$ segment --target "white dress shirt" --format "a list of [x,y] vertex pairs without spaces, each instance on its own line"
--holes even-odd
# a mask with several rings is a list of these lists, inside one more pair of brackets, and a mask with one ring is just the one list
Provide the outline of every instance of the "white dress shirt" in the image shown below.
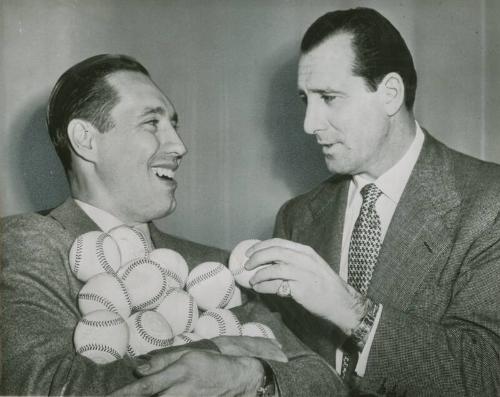
[[[381,240],[383,241],[395,210],[423,146],[424,135],[418,123],[416,123],[416,135],[408,150],[396,164],[375,180],[369,180],[357,175],[352,178],[349,188],[347,205],[343,229],[343,235],[339,275],[343,280],[347,280],[348,270],[348,258],[349,246],[355,222],[360,212],[362,201],[360,190],[368,183],[374,183],[383,192],[376,203],[376,210],[380,218],[381,224]],[[373,326],[363,350],[360,354],[356,368],[356,373],[360,376],[364,375],[369,354],[373,340],[383,308],[380,304]],[[341,369],[343,352],[338,348],[336,355],[336,368],[339,374]]]
[[[77,199],[74,199],[75,202],[103,232],[108,232],[115,227],[126,224],[120,220],[113,215],[101,209]],[[144,234],[151,247],[153,247],[149,230],[147,223],[140,223],[138,224],[128,225],[128,226],[136,228]]]

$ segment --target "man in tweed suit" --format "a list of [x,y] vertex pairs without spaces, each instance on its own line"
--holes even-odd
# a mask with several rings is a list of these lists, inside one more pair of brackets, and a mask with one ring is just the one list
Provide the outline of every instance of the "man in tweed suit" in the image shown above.
[[307,30],[302,42],[298,76],[299,93],[306,104],[304,128],[321,146],[328,169],[335,175],[311,191],[287,202],[277,216],[274,239],[259,243],[248,251],[250,269],[269,263],[274,264],[258,271],[251,281],[255,290],[267,294],[268,305],[281,313],[286,324],[310,347],[331,363],[355,391],[380,395],[433,396],[499,396],[500,389],[500,166],[478,160],[456,152],[436,140],[417,123],[412,111],[417,81],[411,55],[400,34],[388,20],[373,9],[360,8],[324,14]]
[[303,396],[333,394],[344,395],[344,387],[332,368],[319,356],[306,347],[254,298],[234,310],[242,321],[262,321],[273,329],[289,360],[275,343],[269,340],[244,337],[223,337],[216,340],[195,342],[187,347],[169,348],[135,360],[126,357],[109,364],[99,365],[75,353],[72,341],[74,327],[81,317],[77,305],[77,295],[83,284],[73,276],[68,263],[69,249],[76,236],[92,230],[108,230],[122,223],[141,229],[156,248],[168,247],[177,251],[186,259],[190,268],[204,261],[226,262],[227,254],[220,250],[177,238],[160,232],[151,221],[171,213],[175,207],[175,172],[187,151],[177,133],[177,115],[169,99],[158,89],[143,66],[131,58],[117,55],[99,55],[80,62],[62,75],[51,93],[47,114],[49,133],[68,174],[72,197],[45,216],[34,214],[14,216],[3,220],[1,238],[3,268],[0,287],[2,308],[1,330],[2,368],[1,394],[30,395],[103,395],[114,391],[116,395],[152,395],[165,390],[170,395],[256,394],[271,395],[273,390],[278,394]]

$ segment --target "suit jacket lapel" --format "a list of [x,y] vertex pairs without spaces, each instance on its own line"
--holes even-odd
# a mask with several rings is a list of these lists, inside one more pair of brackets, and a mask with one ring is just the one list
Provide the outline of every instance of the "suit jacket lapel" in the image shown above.
[[96,231],[101,230],[85,213],[75,202],[70,196],[63,204],[51,211],[48,215],[58,221],[70,234],[74,239],[84,233],[91,231]]
[[350,178],[349,176],[336,176],[329,181],[310,203],[309,208],[311,215],[310,221],[306,226],[307,230],[300,235],[305,238],[300,242],[315,247],[319,255],[323,257],[330,265],[335,272],[339,272],[341,253],[343,228]]
[[441,252],[450,245],[452,237],[447,226],[450,222],[454,222],[456,211],[452,211],[460,202],[452,175],[451,165],[446,148],[427,134],[426,135],[422,151],[397,207],[384,240],[368,292],[378,302],[390,302],[403,309],[408,306],[413,295]]

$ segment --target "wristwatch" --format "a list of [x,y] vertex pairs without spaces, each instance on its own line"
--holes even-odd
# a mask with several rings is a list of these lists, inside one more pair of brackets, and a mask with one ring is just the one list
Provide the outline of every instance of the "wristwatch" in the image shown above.
[[258,358],[264,369],[264,378],[261,386],[258,388],[256,393],[257,397],[270,397],[275,395],[275,390],[274,375],[273,371],[271,367],[267,362],[263,360]]

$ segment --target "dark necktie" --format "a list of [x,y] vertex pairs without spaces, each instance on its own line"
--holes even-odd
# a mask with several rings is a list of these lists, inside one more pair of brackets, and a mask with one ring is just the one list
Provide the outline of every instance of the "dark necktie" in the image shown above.
[[[366,294],[378,257],[381,245],[381,225],[380,218],[375,209],[375,204],[382,193],[375,184],[371,183],[364,186],[360,192],[363,199],[359,215],[355,223],[350,242],[348,258],[348,283],[364,296]],[[357,352],[352,352],[344,354],[341,372],[343,378],[346,374],[349,364],[354,366],[357,361]]]

